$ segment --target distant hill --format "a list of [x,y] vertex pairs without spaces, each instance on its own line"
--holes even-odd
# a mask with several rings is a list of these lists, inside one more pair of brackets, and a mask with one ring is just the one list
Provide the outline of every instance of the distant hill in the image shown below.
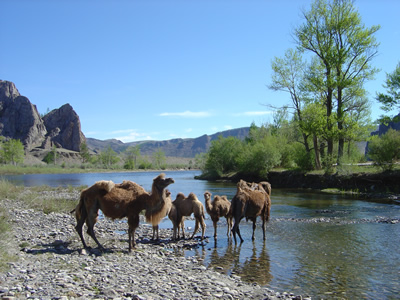
[[248,136],[250,127],[242,127],[244,128],[233,129],[220,132],[210,135],[204,135],[196,138],[192,138],[180,139],[182,138],[160,141],[141,141],[128,143],[124,143],[116,139],[102,140],[91,138],[86,138],[87,145],[90,150],[96,153],[103,151],[110,146],[115,152],[119,153],[131,146],[140,145],[141,155],[150,155],[159,149],[163,151],[166,156],[191,158],[200,153],[207,152],[213,140],[217,139],[220,135],[224,137],[232,136],[242,140]]

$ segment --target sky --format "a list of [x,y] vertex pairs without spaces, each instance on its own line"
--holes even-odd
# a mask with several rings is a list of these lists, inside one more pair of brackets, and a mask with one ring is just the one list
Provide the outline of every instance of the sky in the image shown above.
[[[82,132],[88,137],[102,140],[115,139],[125,142],[148,140],[167,140],[177,138],[193,138],[230,129],[250,126],[252,122],[259,126],[273,121],[272,110],[266,105],[281,106],[290,104],[289,94],[268,89],[272,76],[271,61],[276,57],[282,57],[287,49],[296,47],[291,32],[303,22],[300,11],[310,9],[312,1],[308,0],[180,0],[135,0],[129,1],[79,0],[0,0],[0,25],[1,31],[0,54],[0,79],[14,82],[21,95],[28,97],[42,115],[69,102],[80,118]],[[371,119],[375,120],[383,113],[374,99],[377,92],[385,92],[383,86],[387,73],[393,72],[400,59],[400,0],[357,0],[355,4],[366,27],[380,24],[381,28],[375,35],[380,44],[378,55],[371,64],[381,70],[365,87],[369,93],[372,111]]]

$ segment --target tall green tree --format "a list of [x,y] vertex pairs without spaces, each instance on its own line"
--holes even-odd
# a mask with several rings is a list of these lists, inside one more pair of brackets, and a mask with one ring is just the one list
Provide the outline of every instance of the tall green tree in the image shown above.
[[[302,60],[301,53],[293,49],[288,49],[285,53],[284,57],[282,58],[275,57],[271,64],[273,72],[272,77],[272,82],[268,87],[273,90],[287,92],[290,96],[292,104],[288,108],[293,109],[296,119],[301,123],[303,120],[302,110],[308,98],[307,90],[304,88],[305,80],[306,63]],[[304,146],[307,153],[310,153],[309,139],[308,141],[309,136],[305,131],[301,131]]]
[[[367,29],[361,22],[361,17],[351,0],[317,0],[312,3],[310,11],[303,11],[304,23],[294,30],[294,34],[299,50],[307,52],[317,57],[316,62],[320,67],[314,70],[321,70],[320,75],[312,78],[313,83],[324,96],[324,102],[326,113],[326,126],[328,131],[338,129],[338,163],[343,155],[343,148],[345,139],[344,128],[344,121],[349,110],[348,98],[345,97],[348,89],[360,89],[365,81],[371,79],[378,70],[371,66],[371,62],[376,55],[378,46],[374,34],[379,30],[380,26],[373,26]],[[328,155],[333,156],[334,135],[330,135],[327,140]]]
[[132,147],[134,146],[128,147],[125,151],[126,159],[124,167],[127,169],[136,169],[138,160],[140,157],[141,156],[140,151],[140,145],[136,145],[136,146]]
[[14,165],[18,163],[22,163],[24,160],[24,149],[23,145],[20,140],[10,139],[10,140],[3,142],[1,146],[0,152],[0,156],[1,160],[5,163],[10,163]]
[[377,93],[376,100],[382,104],[381,108],[387,113],[391,111],[396,110],[396,114],[395,118],[388,116],[381,116],[381,122],[396,121],[396,122],[400,121],[396,118],[400,108],[400,61],[392,73],[386,74],[386,80],[383,86],[387,92],[386,94],[382,93]]
[[79,154],[80,154],[83,163],[88,162],[90,160],[90,156],[89,149],[86,143],[84,141],[81,145]]
[[161,169],[165,168],[166,160],[165,152],[160,149],[159,149],[152,154],[153,162],[156,168]]
[[108,148],[100,153],[99,158],[100,162],[104,165],[105,168],[110,168],[119,161],[119,158],[117,154],[111,147],[112,146],[108,146]]

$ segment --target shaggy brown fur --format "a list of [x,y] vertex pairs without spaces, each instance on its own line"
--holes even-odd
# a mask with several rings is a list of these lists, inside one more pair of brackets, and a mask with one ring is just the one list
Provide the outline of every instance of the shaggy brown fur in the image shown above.
[[171,194],[169,190],[166,190],[166,196],[165,201],[162,205],[158,211],[154,211],[146,210],[145,216],[146,218],[146,222],[151,223],[153,227],[153,234],[152,239],[154,240],[156,234],[157,238],[158,241],[159,237],[159,224],[164,217],[168,215],[171,209],[172,205],[172,201],[170,196]]
[[100,208],[105,216],[114,219],[128,218],[129,252],[135,245],[135,241],[134,237],[135,231],[139,224],[139,213],[143,210],[154,211],[158,211],[165,201],[166,195],[165,188],[170,184],[175,182],[172,178],[165,178],[165,174],[159,174],[153,181],[151,194],[147,192],[139,185],[130,181],[125,181],[120,184],[114,184],[110,182],[107,184],[103,181],[98,182],[81,192],[80,201],[75,209],[77,224],[75,228],[81,239],[83,246],[87,248],[82,232],[82,228],[85,221],[88,228],[87,232],[101,249],[104,249],[97,239],[94,232],[94,226],[97,221],[98,211]]
[[188,197],[186,198],[183,193],[179,193],[173,203],[177,210],[177,215],[178,219],[176,220],[176,224],[181,224],[179,223],[184,222],[183,217],[190,216],[193,212],[196,222],[194,231],[191,237],[193,239],[194,235],[195,235],[199,228],[199,223],[202,228],[202,239],[204,239],[204,235],[206,226],[204,219],[205,219],[204,208],[203,204],[200,202],[194,193],[190,193]]
[[213,201],[211,201],[211,193],[207,191],[204,194],[206,211],[210,216],[213,222],[214,232],[214,238],[218,237],[217,236],[217,223],[220,217],[225,217],[228,225],[227,234],[229,236],[231,231],[232,225],[232,215],[230,212],[230,208],[231,204],[229,200],[228,200],[226,196],[221,196],[215,195]]
[[271,203],[269,195],[262,187],[258,188],[255,186],[251,188],[252,184],[248,185],[249,184],[242,180],[237,184],[237,192],[232,200],[231,207],[231,211],[235,222],[234,223],[232,230],[235,242],[236,244],[236,232],[243,243],[243,240],[240,233],[239,224],[240,222],[245,216],[247,221],[249,218],[253,223],[253,229],[252,240],[256,239],[255,238],[256,218],[260,216],[262,220],[263,237],[265,241],[266,222],[269,220],[269,215]]

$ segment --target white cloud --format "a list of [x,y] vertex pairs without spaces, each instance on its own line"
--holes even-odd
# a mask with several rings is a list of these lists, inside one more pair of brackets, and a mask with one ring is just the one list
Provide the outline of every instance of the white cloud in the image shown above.
[[149,134],[145,133],[140,133],[135,130],[131,129],[127,129],[125,130],[118,130],[113,132],[113,134],[120,133],[126,133],[126,135],[115,137],[115,139],[119,140],[125,143],[128,142],[138,141],[147,140],[153,140],[153,139]]
[[234,116],[261,116],[271,114],[274,112],[272,111],[249,111],[245,112],[239,113],[234,114]]
[[229,130],[233,128],[233,127],[229,125],[225,125],[224,128],[224,129]]
[[212,113],[204,111],[196,112],[189,111],[185,111],[183,112],[167,112],[159,114],[159,116],[166,117],[174,117],[193,118],[199,118],[210,117]]

